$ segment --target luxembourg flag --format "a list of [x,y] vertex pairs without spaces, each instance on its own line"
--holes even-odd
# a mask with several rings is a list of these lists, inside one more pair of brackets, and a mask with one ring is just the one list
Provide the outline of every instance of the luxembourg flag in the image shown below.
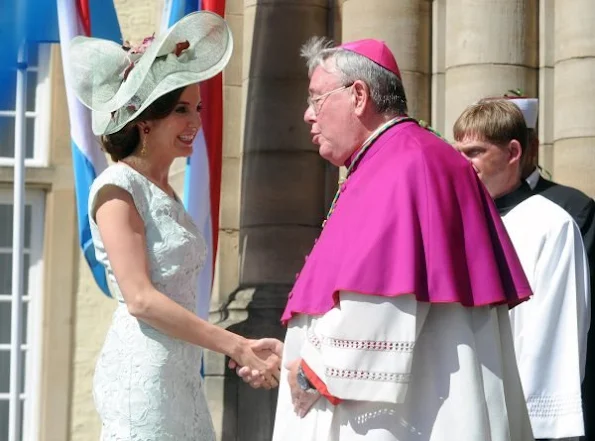
[[[203,106],[201,113],[202,127],[195,139],[192,155],[188,160],[185,172],[184,191],[184,205],[206,240],[208,253],[206,263],[199,276],[197,288],[197,316],[208,320],[214,268],[218,240],[219,208],[221,185],[222,147],[222,74],[215,77],[201,84],[201,99]],[[162,31],[170,27],[186,14],[202,9],[212,11],[224,17],[225,0],[187,0],[165,0],[162,24]]]
[[[93,181],[107,166],[107,162],[101,148],[97,137],[92,133],[91,124],[91,111],[82,104],[76,97],[73,91],[68,86],[66,90],[70,121],[72,154],[73,162],[79,231],[79,242],[87,262],[99,287],[106,295],[111,296],[109,290],[105,272],[103,267],[96,258],[91,235],[87,207],[90,187]],[[76,35],[91,35],[91,21],[93,25],[93,36],[110,39],[114,41],[121,41],[120,31],[112,0],[57,0],[60,43],[66,84],[69,84],[69,59],[68,44]]]

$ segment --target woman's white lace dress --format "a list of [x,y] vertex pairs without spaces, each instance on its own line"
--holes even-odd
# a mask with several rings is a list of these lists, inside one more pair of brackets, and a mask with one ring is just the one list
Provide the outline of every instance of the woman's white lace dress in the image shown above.
[[[93,241],[98,259],[106,268],[113,294],[120,303],[115,313],[96,367],[93,386],[94,400],[102,422],[102,441],[210,441],[215,439],[212,422],[204,395],[200,374],[202,348],[167,336],[129,314],[111,268],[96,224],[90,215]],[[89,207],[91,214],[99,190],[107,185],[119,186],[131,194],[137,209],[144,222],[151,279],[156,288],[187,309],[194,311],[197,276],[206,259],[206,248],[204,240],[180,202],[173,199],[145,177],[121,162],[110,167],[93,182],[89,200]]]

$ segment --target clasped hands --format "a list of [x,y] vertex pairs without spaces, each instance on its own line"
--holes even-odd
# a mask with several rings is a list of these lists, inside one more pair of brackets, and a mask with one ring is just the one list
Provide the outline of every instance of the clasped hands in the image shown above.
[[[270,365],[275,367],[272,373],[272,380],[263,372],[248,365],[241,365],[234,360],[230,360],[229,365],[229,369],[235,369],[237,374],[245,382],[254,388],[261,388],[270,389],[277,386],[279,379],[281,358],[283,349],[283,343],[277,339],[269,338],[258,340],[252,340],[249,345],[256,355]],[[322,396],[316,391],[305,391],[299,385],[297,379],[298,369],[302,359],[296,359],[286,364],[285,367],[288,371],[288,379],[295,413],[302,419],[314,404]]]
[[281,358],[283,343],[275,338],[266,338],[259,340],[246,340],[246,344],[243,345],[241,353],[236,359],[230,359],[229,364],[230,369],[235,369],[239,376],[253,387],[269,389],[277,387],[279,383]]

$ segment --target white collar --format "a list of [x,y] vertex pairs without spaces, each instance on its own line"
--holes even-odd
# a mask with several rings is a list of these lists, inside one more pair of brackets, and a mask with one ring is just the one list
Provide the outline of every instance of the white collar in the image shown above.
[[533,191],[537,185],[540,178],[540,171],[538,167],[536,167],[532,173],[526,178],[526,182]]

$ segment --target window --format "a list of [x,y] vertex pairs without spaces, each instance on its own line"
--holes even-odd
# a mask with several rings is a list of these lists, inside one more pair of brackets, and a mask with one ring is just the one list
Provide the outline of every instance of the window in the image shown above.
[[[42,45],[30,44],[28,49],[27,86],[26,111],[25,162],[27,166],[47,166],[48,139],[48,116],[50,112],[49,103],[49,66],[50,50],[49,45]],[[12,83],[2,86],[7,93],[0,94],[0,165],[8,166],[13,164],[15,147],[14,143],[15,131],[16,87],[16,70]]]
[[[23,305],[21,318],[23,341],[20,349],[23,353],[21,403],[23,423],[21,433],[23,441],[32,441],[36,440],[39,409],[38,398],[40,371],[42,316],[42,260],[44,213],[44,194],[40,191],[26,191],[26,198],[24,228],[24,258]],[[8,438],[10,386],[10,360],[11,352],[19,349],[11,346],[12,236],[13,196],[11,190],[0,190],[0,441]]]

